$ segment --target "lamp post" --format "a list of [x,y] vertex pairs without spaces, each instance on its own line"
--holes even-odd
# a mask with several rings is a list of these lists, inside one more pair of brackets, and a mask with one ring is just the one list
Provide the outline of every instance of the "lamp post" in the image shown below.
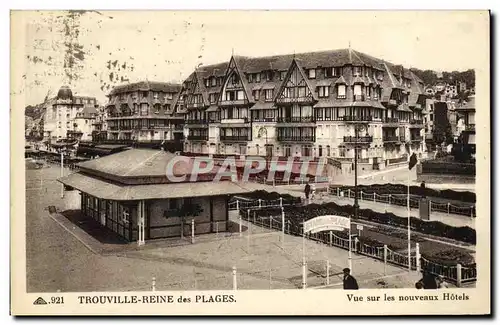
[[[358,199],[358,170],[358,151],[359,131],[365,130],[365,126],[361,124],[354,124],[355,131],[354,161],[354,206],[353,204],[354,212],[354,219],[358,219],[359,206]],[[351,243],[352,238],[351,229],[351,219],[349,223],[349,253],[348,257],[349,263],[349,267],[352,272],[352,241]],[[350,217],[351,218],[351,214]]]

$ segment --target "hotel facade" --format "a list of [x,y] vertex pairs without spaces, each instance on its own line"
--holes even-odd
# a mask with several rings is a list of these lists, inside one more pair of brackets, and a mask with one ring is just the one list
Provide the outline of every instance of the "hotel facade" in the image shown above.
[[175,102],[175,112],[184,115],[184,152],[199,154],[326,157],[345,162],[352,162],[354,158],[354,146],[358,146],[358,163],[374,169],[382,169],[389,165],[407,161],[408,152],[422,153],[424,146],[424,132],[423,113],[426,98],[423,82],[410,70],[350,49],[254,58],[233,55],[228,62],[199,67],[183,83],[181,92]]

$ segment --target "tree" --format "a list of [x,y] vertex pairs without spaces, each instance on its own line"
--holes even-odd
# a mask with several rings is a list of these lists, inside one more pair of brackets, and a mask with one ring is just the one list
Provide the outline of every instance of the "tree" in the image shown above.
[[436,144],[442,144],[443,142],[447,144],[453,143],[453,138],[451,130],[451,125],[448,120],[444,125],[442,124],[435,124],[433,130],[433,140],[434,140]]

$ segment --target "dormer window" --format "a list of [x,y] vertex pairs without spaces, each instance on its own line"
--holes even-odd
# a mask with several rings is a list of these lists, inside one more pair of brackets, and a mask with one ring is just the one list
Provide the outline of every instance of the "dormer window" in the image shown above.
[[260,91],[258,90],[253,90],[253,93],[254,101],[258,101],[260,98]]
[[211,86],[214,87],[217,85],[217,81],[215,77],[212,77],[210,78],[211,82]]
[[268,101],[272,100],[273,96],[273,89],[266,89],[265,92],[265,100]]
[[272,81],[274,76],[274,72],[271,70],[265,72],[266,80],[267,81]]
[[316,70],[314,69],[309,69],[308,72],[308,78],[311,79],[315,79],[316,77]]
[[281,71],[280,74],[280,80],[284,80],[286,76],[286,71]]
[[148,94],[148,92],[147,91],[143,91],[142,94],[142,98],[147,98]]
[[253,81],[253,74],[249,73],[251,74],[248,74],[247,78],[249,83],[252,83]]
[[159,97],[159,93],[158,92],[154,92],[153,95],[154,99],[158,99]]
[[334,76],[334,68],[332,67],[327,67],[329,68],[325,68],[324,71],[325,78],[330,78]]
[[357,66],[354,66],[353,69],[353,75],[356,76],[360,76],[361,74],[361,67]]
[[208,78],[204,79],[204,81],[205,87],[209,87],[210,83],[210,82]]
[[322,86],[318,87],[318,97],[324,98],[329,96],[329,89],[331,89],[327,86]]
[[339,84],[337,87],[337,98],[341,99],[345,99],[346,97],[346,85],[342,84]]
[[261,81],[261,77],[260,73],[256,73],[258,74],[255,74],[255,80],[256,82],[260,82]]
[[172,100],[173,98],[173,94],[171,93],[166,93],[164,97],[165,100]]
[[232,84],[238,84],[239,82],[239,76],[237,74],[233,74],[232,77]]

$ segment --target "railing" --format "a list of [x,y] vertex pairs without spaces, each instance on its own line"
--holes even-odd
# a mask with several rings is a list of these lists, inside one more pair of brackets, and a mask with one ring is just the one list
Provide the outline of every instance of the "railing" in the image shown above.
[[406,143],[406,137],[404,136],[399,136],[399,141],[404,143],[405,141]]
[[383,121],[383,123],[399,123],[399,119],[397,118],[391,117],[387,117],[389,118],[384,118]]
[[277,119],[274,117],[271,117],[267,118],[252,118],[252,122],[276,122]]
[[185,122],[183,123],[188,124],[206,124],[209,122],[205,119],[187,119],[183,121]]
[[397,136],[384,136],[383,138],[383,142],[399,142],[399,137]]
[[373,120],[372,116],[347,116],[347,115],[343,117],[343,120],[346,122],[370,122]]
[[410,122],[411,125],[423,125],[423,120],[421,120],[411,119]]
[[220,135],[220,140],[223,141],[251,141],[251,137],[248,135],[240,135],[242,136],[235,135],[231,136],[227,135]]
[[277,137],[278,141],[287,141],[306,142],[314,142],[315,140],[315,136],[291,136],[279,134],[278,135]]
[[307,117],[297,117],[291,116],[293,117],[277,117],[277,122],[280,123],[313,123],[315,122],[314,117],[311,116]]
[[221,127],[225,127],[224,126],[223,124],[227,123],[228,124],[247,123],[249,123],[249,121],[250,119],[247,117],[243,118],[221,118],[220,123],[222,124]]
[[365,101],[365,95],[354,95],[354,101]]
[[[420,253],[419,243],[417,243],[415,252],[410,253],[410,257],[405,253],[397,252],[391,249],[386,245],[380,246],[372,246],[365,243],[357,238],[351,239],[338,236],[332,232],[320,232],[313,234],[306,234],[304,238],[329,246],[338,247],[347,250],[351,249],[354,253],[366,256],[391,264],[406,268],[419,271],[423,269],[437,276],[442,276],[446,281],[454,284],[459,287],[463,284],[473,282],[477,280],[477,272],[476,263],[464,266],[460,264],[452,265],[445,265],[434,262],[422,257]],[[239,211],[239,216],[241,219],[264,228],[275,230],[287,234],[297,236],[303,236],[303,227],[290,221],[287,217],[284,212],[280,215],[270,216],[261,216],[257,212],[270,207],[279,207],[284,205],[278,200],[271,201],[257,200],[246,200],[244,204],[239,198],[235,201],[231,202],[229,209]],[[257,206],[254,201],[258,201]],[[291,205],[296,204],[293,201]]]
[[204,135],[189,135],[187,136],[187,140],[195,140],[208,141],[208,134]]
[[[399,206],[407,206],[408,202],[408,198],[407,194],[380,194],[373,192],[368,192],[358,191],[357,198],[362,201],[369,201]],[[476,210],[475,206],[465,205],[456,205],[448,202],[446,203],[434,202],[429,199],[429,212],[441,212],[449,214],[454,214],[467,216],[473,218],[476,216]],[[354,190],[350,189],[346,190],[339,187],[330,187],[329,192],[333,195],[340,197],[354,198],[355,196]],[[420,196],[416,195],[410,195],[410,208],[416,209],[420,208]]]
[[412,142],[418,142],[423,140],[423,136],[412,136],[411,139]]
[[373,137],[371,136],[361,136],[357,137],[351,136],[344,136],[343,138],[343,142],[346,143],[369,143],[373,142]]

